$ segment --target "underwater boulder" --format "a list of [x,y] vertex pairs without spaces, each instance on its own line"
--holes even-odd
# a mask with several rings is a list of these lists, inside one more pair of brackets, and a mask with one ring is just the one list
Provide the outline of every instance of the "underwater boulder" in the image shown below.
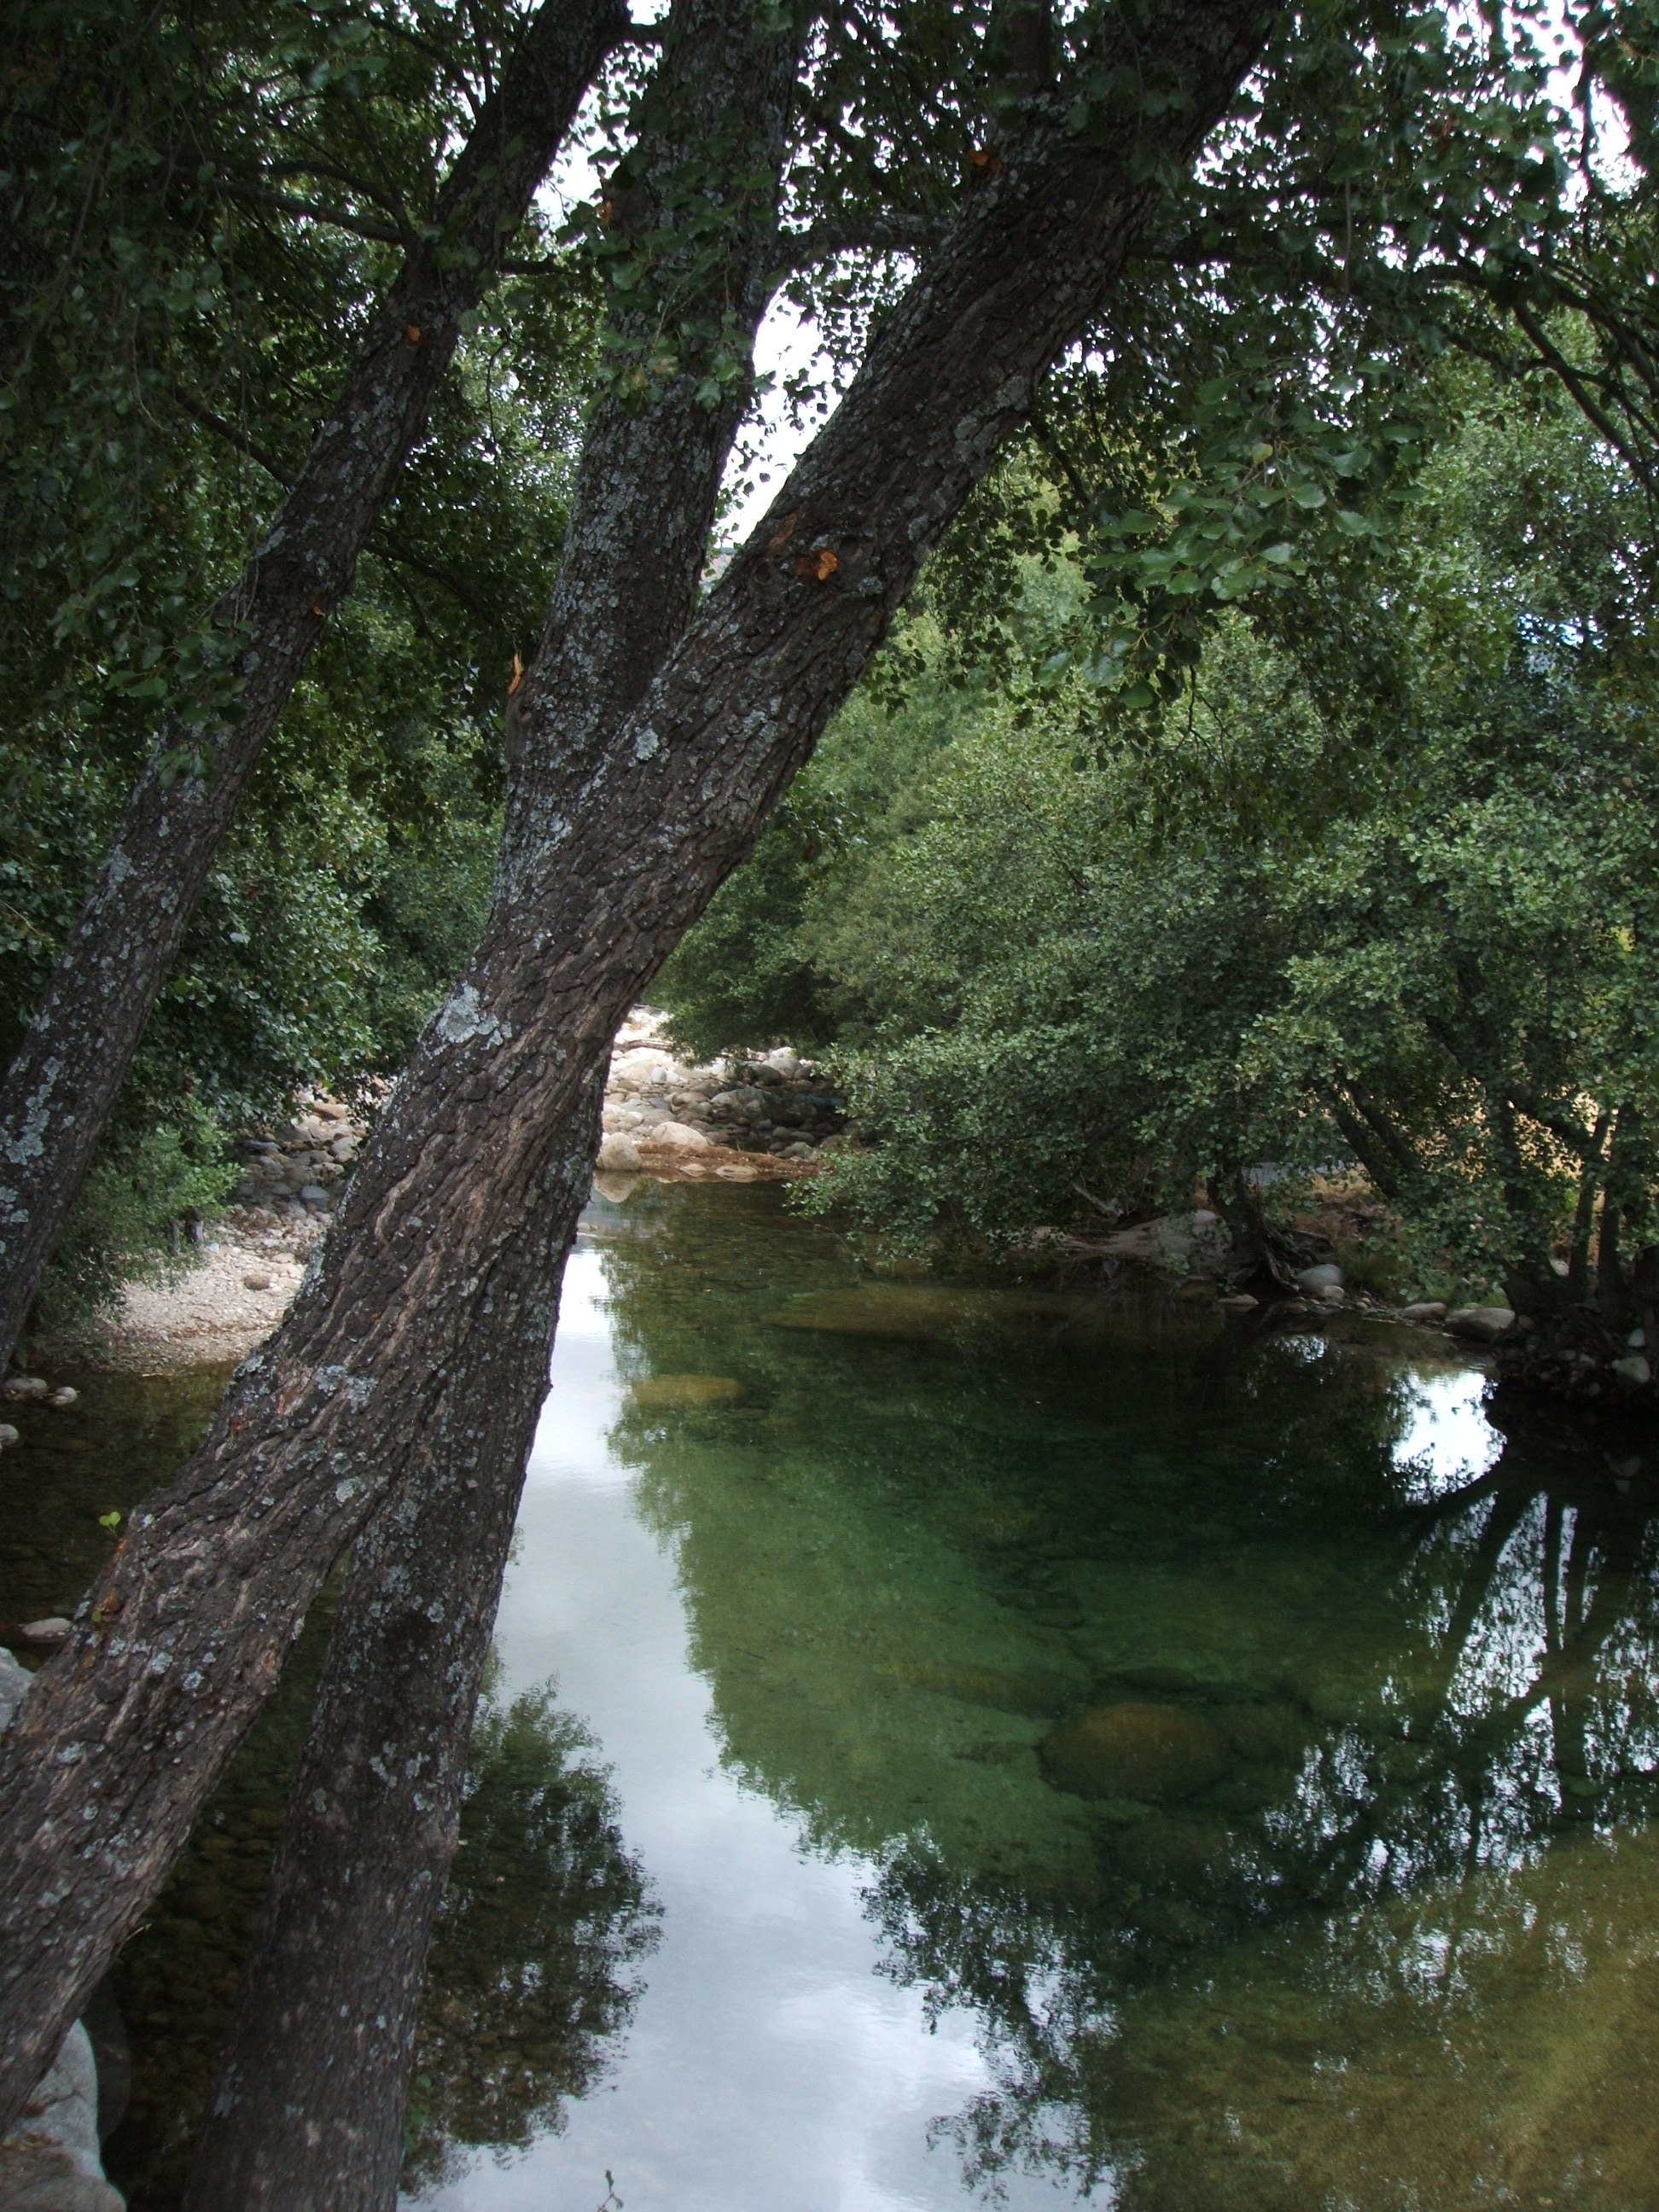
[[1229,1747],[1220,1730],[1204,1716],[1175,1705],[1124,1701],[1094,1708],[1073,1717],[1052,1732],[1037,1747],[1044,1775],[1055,1787],[1085,1798],[1167,1801],[1185,1797],[1218,1780],[1231,1765]]
[[633,1407],[647,1410],[678,1410],[733,1403],[744,1397],[744,1385],[734,1378],[697,1374],[680,1374],[641,1378],[629,1386],[629,1399]]

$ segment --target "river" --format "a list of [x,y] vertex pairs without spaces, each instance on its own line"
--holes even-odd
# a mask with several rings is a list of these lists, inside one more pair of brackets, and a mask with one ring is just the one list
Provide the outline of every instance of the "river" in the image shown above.
[[[447,2212],[907,2212],[982,2203],[1121,2205],[1128,2212],[1474,2212],[1498,2205],[1621,2212],[1659,2203],[1659,1614],[1651,1462],[1529,1414],[1494,1425],[1486,1376],[1439,1341],[1351,1318],[1285,1334],[1170,1297],[1122,1304],[873,1276],[827,1227],[791,1218],[775,1189],[640,1185],[623,1204],[594,1203],[570,1267],[550,1400],[529,1471],[454,1893],[438,1940],[411,2123],[407,2203]],[[137,2212],[167,2212],[262,1875],[304,1705],[305,1653],[292,1686],[250,1743],[179,1875],[113,1978],[135,2054],[133,2102],[107,2153]],[[91,1506],[125,1505],[175,1459],[211,1398],[208,1377],[138,1385],[91,1383],[31,1525],[0,1522],[0,1565],[44,1610],[102,1540]]]

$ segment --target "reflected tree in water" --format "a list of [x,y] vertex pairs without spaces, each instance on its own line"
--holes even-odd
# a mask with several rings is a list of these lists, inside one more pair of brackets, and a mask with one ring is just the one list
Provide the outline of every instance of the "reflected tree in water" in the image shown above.
[[[639,1970],[658,1939],[657,1911],[641,1868],[623,1842],[611,1786],[585,1730],[543,1690],[481,1706],[472,1737],[459,1849],[434,1938],[410,2106],[404,2185],[416,2194],[459,2172],[475,2148],[515,2149],[562,2125],[566,2101],[591,2089],[614,2059],[640,1990]],[[274,1835],[305,1719],[314,1649],[262,1720],[193,1841],[150,1926],[127,1948],[115,1985],[134,2039],[133,2106],[111,2147],[111,2168],[136,2212],[172,2212],[205,2100],[244,1947],[258,1924]]]
[[[793,1297],[851,1274],[815,1246],[792,1279],[751,1217],[740,1240],[684,1231],[670,1192],[605,1249],[626,1376],[727,1376],[742,1398],[700,1405],[634,1394],[612,1440],[641,1472],[641,1510],[673,1547],[728,1764],[797,1817],[810,1845],[865,1854],[889,1972],[933,2013],[974,2015],[992,2086],[943,2127],[981,2189],[1025,2166],[1151,2212],[1298,2212],[1328,2201],[1384,2212],[1503,2203],[1619,2212],[1648,2197],[1659,2126],[1658,1850],[1650,1818],[1659,1762],[1659,1594],[1651,1461],[1553,1437],[1525,1412],[1482,1402],[1481,1376],[1358,1328],[1298,1341],[1054,1341],[988,1326],[905,1343],[774,1327]],[[1207,1769],[1142,1797],[1058,1787],[1042,1747],[1080,1713],[1133,1708],[1218,1747]],[[1449,1408],[1447,1450],[1424,1449],[1425,1406]]]
[[410,2114],[404,2185],[415,2191],[457,2174],[471,2148],[516,2149],[562,2126],[567,2100],[586,2094],[606,2071],[641,1991],[636,1971],[658,1941],[658,1920],[641,1867],[624,1847],[605,1771],[592,1763],[592,1739],[543,1691],[483,1713],[477,1724],[460,1849],[434,1931]]

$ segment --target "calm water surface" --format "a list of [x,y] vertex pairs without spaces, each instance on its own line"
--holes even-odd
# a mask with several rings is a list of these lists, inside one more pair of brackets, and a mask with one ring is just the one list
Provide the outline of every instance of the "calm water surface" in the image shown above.
[[[529,1476],[454,1897],[439,1940],[412,2124],[408,2203],[450,2212],[884,2212],[910,2207],[1117,2205],[1143,2212],[1445,2212],[1511,2206],[1626,2212],[1659,2204],[1659,1680],[1653,1473],[1638,1448],[1492,1419],[1485,1376],[1420,1340],[1346,1320],[1323,1334],[1260,1337],[1178,1301],[1130,1315],[1045,1296],[877,1279],[766,1190],[641,1186],[623,1206],[598,1204],[570,1271],[550,1397]],[[116,1984],[135,2043],[135,2107],[110,2153],[140,2212],[166,2206],[259,1881],[304,1698],[303,1672],[244,1760]],[[173,1446],[165,1392],[142,1436],[112,1400],[100,1480]],[[0,1527],[0,1564],[47,1603],[51,1544],[12,1562]]]

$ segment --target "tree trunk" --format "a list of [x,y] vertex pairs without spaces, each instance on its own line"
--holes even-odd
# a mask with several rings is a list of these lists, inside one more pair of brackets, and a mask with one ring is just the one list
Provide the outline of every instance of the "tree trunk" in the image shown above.
[[[283,1329],[240,1370],[210,1432],[178,1483],[133,1519],[109,1569],[0,1750],[1,2127],[9,2123],[81,2000],[154,1893],[262,1698],[326,1567],[389,1493],[449,1402],[496,1395],[547,1354],[551,1314],[544,1270],[568,1228],[553,1228],[589,1157],[591,1088],[622,1018],[753,838],[878,644],[924,558],[1026,413],[1033,380],[1092,325],[1160,197],[1159,167],[1192,158],[1258,52],[1270,15],[1256,0],[1173,0],[1137,44],[1117,16],[1099,82],[1158,90],[1097,135],[1042,110],[1024,150],[970,197],[946,242],[882,325],[853,388],[600,757],[562,758],[549,707],[533,699],[519,720],[527,771],[484,940],[380,1117],[332,1231]],[[532,1212],[548,1224],[538,1251],[526,1255],[523,1222]]]
[[235,689],[234,704],[192,720],[188,709],[173,714],[128,800],[118,836],[0,1091],[0,1371],[3,1371],[69,1209],[92,1163],[109,1115],[247,781],[332,609],[350,588],[358,559],[453,357],[464,315],[483,298],[603,56],[629,28],[623,0],[544,0],[439,193],[433,222],[375,313],[339,401],[318,433],[305,465],[249,565],[214,611]]
[[[568,1238],[588,1186],[586,1157],[573,1150],[576,1186],[551,1194],[541,1218],[523,1223],[514,1272],[555,1290],[540,1305],[526,1298],[524,1323],[483,1397],[451,1393],[393,1503],[368,1525],[356,1548],[272,1872],[271,1893],[246,1967],[214,2098],[191,2175],[187,2203],[203,2212],[391,2212],[403,2160],[404,2110],[432,1922],[455,1850],[472,1717],[514,1523],[521,1474],[546,1385],[546,1352]],[[586,1112],[595,1139],[602,1085],[590,1083]]]
[[[234,2205],[271,2212],[390,2212],[396,2200],[409,2077],[432,1921],[457,1840],[468,1741],[527,1456],[546,1387],[546,1337],[522,1336],[523,1370],[495,1376],[489,1400],[510,1417],[482,1449],[460,1408],[459,1439],[422,1447],[394,1502],[359,1538],[276,1856],[270,1899],[246,1969],[214,2099],[193,2162],[187,2203],[198,2212]],[[601,401],[591,422],[544,645],[525,684],[559,721],[562,752],[592,750],[632,708],[695,606],[723,469],[747,396],[746,385],[710,410],[689,369],[645,409]],[[639,149],[660,208],[677,204],[676,175],[736,110],[750,136],[732,160],[740,174],[773,180],[728,206],[717,276],[728,344],[758,326],[775,249],[777,187],[787,149],[796,58],[793,39],[757,33],[753,0],[677,0],[651,104],[659,129]],[[526,1229],[526,1276],[557,1286],[597,1139],[604,1068],[594,1066],[578,1182]],[[694,227],[681,270],[656,265],[684,307],[708,258]],[[617,610],[603,627],[580,619],[582,599],[596,593]],[[648,336],[656,315],[635,313],[615,337]],[[514,775],[527,768],[514,728]],[[456,1462],[477,1472],[458,1482]]]

